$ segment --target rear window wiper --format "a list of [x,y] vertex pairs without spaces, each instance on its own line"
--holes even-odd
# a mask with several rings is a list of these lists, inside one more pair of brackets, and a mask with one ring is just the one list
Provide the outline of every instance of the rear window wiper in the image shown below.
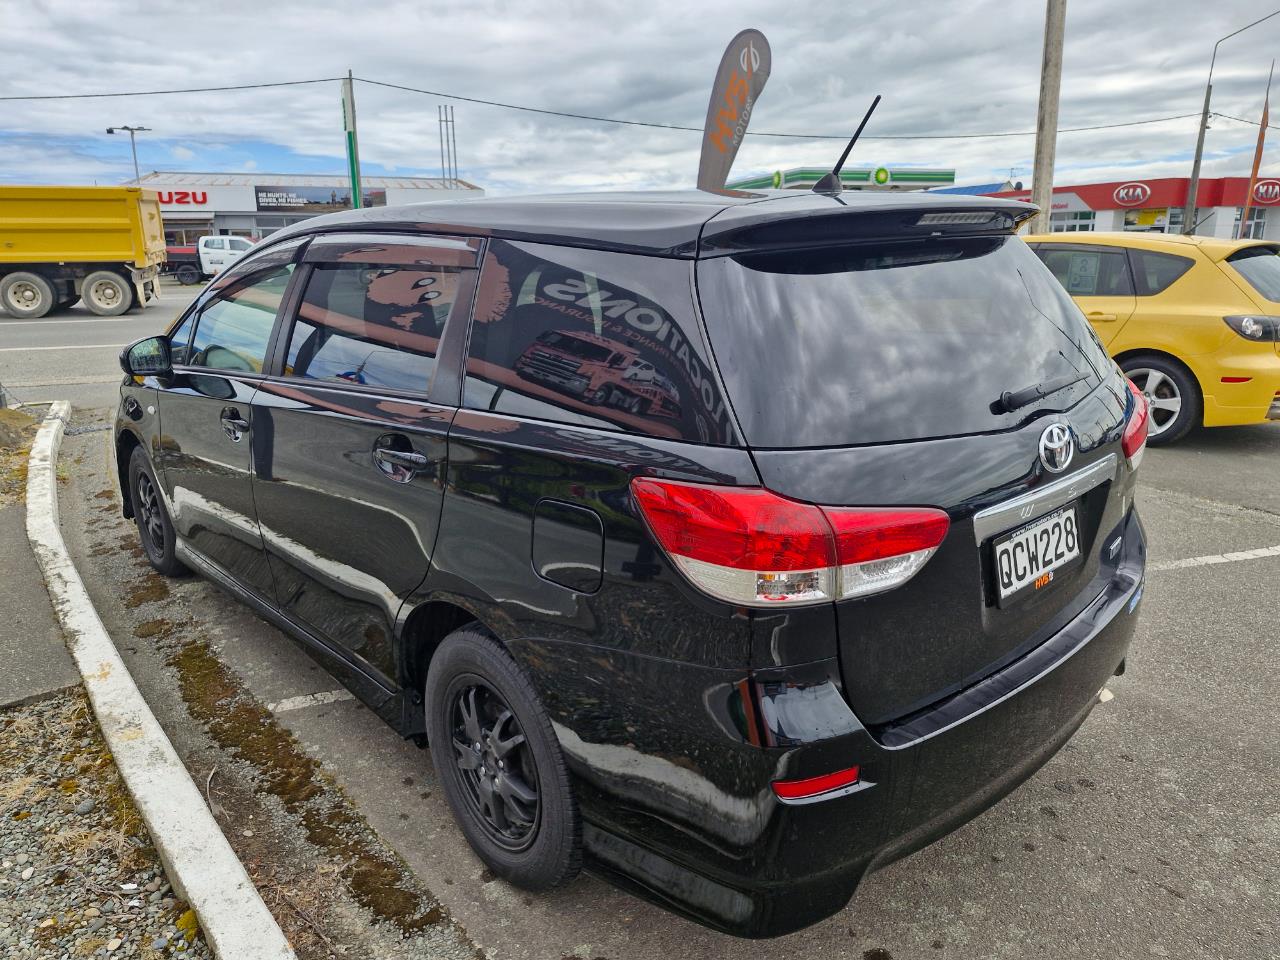
[[1053,378],[1041,384],[1035,384],[1016,391],[1005,391],[992,406],[993,413],[1013,412],[1031,404],[1042,398],[1087,379],[1088,374],[1072,373]]

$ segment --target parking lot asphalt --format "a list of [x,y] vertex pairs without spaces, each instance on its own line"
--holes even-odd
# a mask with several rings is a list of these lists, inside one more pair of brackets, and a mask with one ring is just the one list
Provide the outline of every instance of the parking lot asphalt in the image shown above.
[[75,406],[96,407],[114,403],[121,374],[117,358],[121,347],[139,338],[162,331],[194,298],[204,285],[185,286],[165,280],[159,300],[118,317],[96,317],[81,303],[36,320],[24,320],[12,317],[0,307],[0,383],[19,403],[67,399]]
[[[1272,785],[1280,757],[1279,601],[1272,586],[1280,575],[1280,555],[1209,564],[1196,558],[1280,545],[1279,425],[1199,432],[1172,450],[1148,450],[1137,501],[1150,539],[1151,564],[1140,623],[1126,671],[1067,747],[1010,797],[945,839],[869,878],[843,913],[790,937],[747,945],[671,916],[587,875],[552,895],[530,895],[492,878],[469,850],[438,789],[428,753],[403,740],[340,690],[340,684],[290,640],[215,588],[195,578],[158,584],[131,546],[137,535],[102,491],[111,489],[105,431],[68,436],[63,453],[69,481],[62,490],[63,532],[90,591],[144,694],[197,776],[214,769],[230,791],[255,789],[251,755],[208,735],[209,719],[194,708],[181,671],[153,639],[159,622],[168,636],[203,638],[214,656],[322,768],[328,788],[339,792],[475,944],[497,958],[712,958],[747,950],[756,958],[821,957],[879,960],[964,957],[1119,957],[1274,958],[1280,951],[1280,822]],[[105,424],[111,412],[81,410],[75,422]],[[288,810],[272,820],[272,830],[292,830]]]

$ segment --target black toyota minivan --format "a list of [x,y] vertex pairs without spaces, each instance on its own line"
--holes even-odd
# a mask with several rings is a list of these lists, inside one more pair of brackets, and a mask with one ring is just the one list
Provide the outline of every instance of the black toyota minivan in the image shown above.
[[583,865],[691,919],[739,936],[789,933],[842,909],[866,873],[918,849],[997,802],[1052,756],[1082,723],[1111,675],[1122,672],[1143,588],[1146,543],[1133,501],[1148,412],[1062,288],[1014,232],[1033,207],[1001,200],[910,193],[822,195],[787,192],[596,194],[433,203],[322,216],[273,235],[214,281],[165,334],[127,347],[115,441],[122,489],[151,563],[166,575],[195,570],[304,643],[403,735],[427,741],[441,786],[466,837],[494,873],[532,890],[567,882]]

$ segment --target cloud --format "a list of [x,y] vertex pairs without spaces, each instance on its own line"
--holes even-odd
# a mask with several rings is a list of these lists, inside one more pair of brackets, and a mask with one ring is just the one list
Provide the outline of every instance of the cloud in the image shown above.
[[[877,91],[886,97],[850,163],[955,167],[961,184],[1029,176],[1035,139],[1029,136],[966,140],[877,139],[889,135],[1029,131],[1035,127],[1043,4],[917,2],[905,16],[901,2],[867,0],[838,22],[804,17],[772,0],[704,3],[691,18],[687,1],[563,0],[529,7],[499,0],[436,3],[391,2],[353,22],[348,6],[329,0],[277,0],[269,13],[240,0],[201,7],[111,0],[50,0],[7,7],[0,47],[10,93],[91,92],[342,76],[349,67],[360,77],[571,112],[701,126],[716,64],[727,40],[742,26],[759,26],[773,45],[774,71],[753,119],[753,130],[846,135]],[[154,169],[157,146],[187,168],[343,171],[343,146],[338,81],[273,89],[135,98],[7,103],[0,137],[0,178],[116,182],[132,176],[129,155],[98,143],[107,124],[144,123],[155,131],[139,138],[140,164]],[[1200,112],[1212,41],[1251,19],[1228,5],[1191,0],[1072,0],[1068,13],[1060,124],[1069,128]],[[455,102],[460,175],[496,193],[570,189],[689,187],[696,176],[698,133],[601,124]],[[1143,126],[1062,134],[1056,151],[1058,183],[1189,173],[1195,118]],[[358,83],[361,159],[365,170],[438,176],[437,98]],[[1242,117],[1258,116],[1269,58],[1280,33],[1280,18],[1225,41],[1214,74],[1214,110]],[[734,167],[735,176],[835,161],[840,141],[749,137]],[[1216,119],[1207,139],[1205,175],[1246,174],[1256,126]],[[228,67],[215,75],[191,69],[213,50]]]
[[193,150],[181,145],[176,145],[170,148],[170,155],[175,159],[179,161],[188,161],[194,159],[196,154]]

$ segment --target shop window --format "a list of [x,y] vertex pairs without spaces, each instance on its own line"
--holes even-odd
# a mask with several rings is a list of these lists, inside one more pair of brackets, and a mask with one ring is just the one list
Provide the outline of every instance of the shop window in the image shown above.
[[1265,219],[1266,209],[1255,206],[1251,206],[1249,213],[1248,230],[1242,235],[1240,227],[1243,208],[1236,207],[1232,231],[1232,237],[1243,239],[1263,239],[1265,231]]
[[1089,232],[1096,230],[1096,211],[1063,211],[1051,214],[1050,223],[1051,232]]

